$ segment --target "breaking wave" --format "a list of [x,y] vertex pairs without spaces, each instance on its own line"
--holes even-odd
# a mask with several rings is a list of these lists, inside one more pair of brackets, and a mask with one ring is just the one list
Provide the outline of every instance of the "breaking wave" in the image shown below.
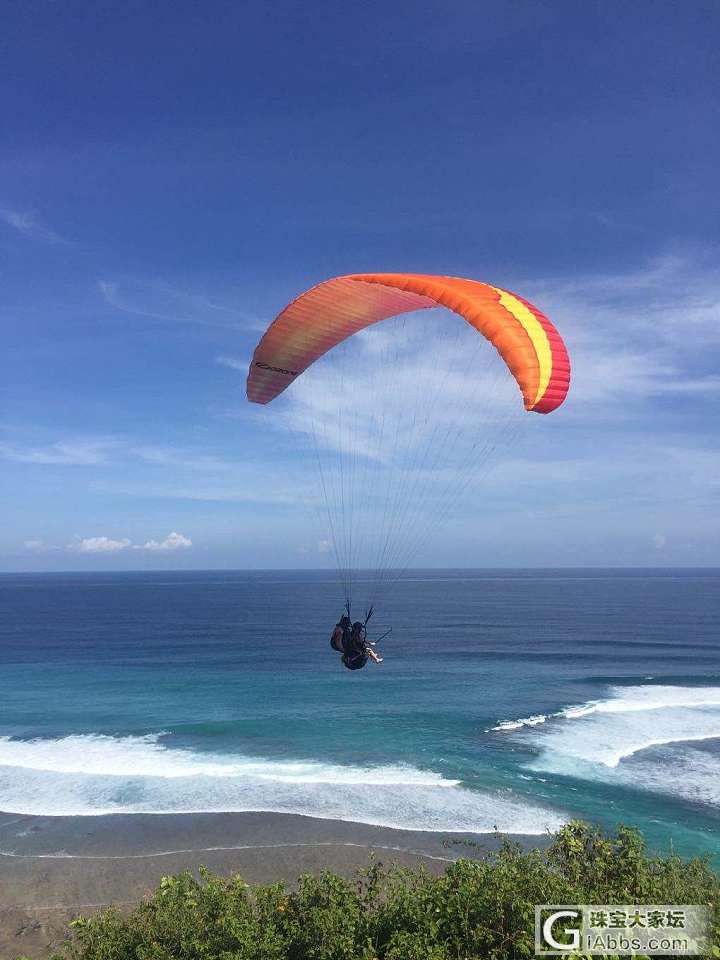
[[687,687],[667,685],[640,685],[627,687],[611,687],[607,698],[571,706],[552,714],[502,722],[492,730],[513,732],[536,750],[536,758],[528,765],[531,769],[590,779],[616,782],[720,806],[720,687]]
[[347,820],[405,829],[486,832],[496,827],[505,832],[540,834],[563,823],[556,814],[506,791],[480,792],[435,773],[406,765],[353,766],[309,760],[282,761],[234,754],[214,754],[167,746],[168,733],[140,736],[75,735],[56,739],[19,740],[0,736],[0,809],[9,812],[46,815],[93,815],[111,813],[158,813],[268,811]]

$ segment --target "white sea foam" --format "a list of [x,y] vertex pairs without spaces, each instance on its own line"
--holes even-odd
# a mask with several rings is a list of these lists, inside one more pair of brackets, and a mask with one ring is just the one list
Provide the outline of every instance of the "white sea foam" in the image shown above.
[[527,721],[517,721],[520,739],[536,748],[537,756],[529,765],[531,769],[590,779],[616,782],[720,805],[720,754],[694,746],[720,739],[720,687],[686,687],[671,685],[640,685],[611,688],[607,698],[569,707],[547,717],[542,729],[530,729]]
[[648,686],[616,687],[611,689],[612,696],[608,699],[593,701],[579,706],[565,708],[560,714],[569,718],[583,717],[596,713],[628,713],[663,710],[669,708],[720,707],[720,687],[685,687],[684,686]]
[[494,731],[509,731],[519,729],[526,726],[536,726],[543,723],[548,719],[545,715],[540,714],[525,718],[521,718],[517,720],[502,721],[490,729]]
[[458,781],[407,765],[353,766],[307,760],[283,761],[236,755],[214,755],[167,746],[167,734],[116,738],[98,735],[28,740],[0,738],[0,809],[10,812],[58,815],[151,812],[265,811],[295,813],[324,818],[345,819],[407,829],[486,832],[497,826],[501,831],[538,834],[558,827],[562,821],[556,814],[506,792],[481,792],[463,787]]
[[582,704],[569,706],[549,715],[538,714],[529,717],[502,721],[490,729],[494,731],[508,731],[539,725],[552,718],[563,717],[570,719],[576,719],[596,713],[629,713],[663,709],[667,707],[720,707],[720,688],[710,687],[701,687],[693,688],[674,686],[634,686],[626,688],[616,686],[610,690],[612,695],[609,699],[589,701]]
[[[639,757],[637,762],[632,765],[635,780],[640,780],[646,789],[653,789],[659,792],[668,792],[669,786],[672,793],[691,801],[720,806],[720,757],[695,746],[678,745],[670,752],[672,776],[668,777],[668,765],[667,758]],[[619,772],[627,782],[632,782],[620,767]]]
[[180,748],[170,749],[160,742],[167,733],[115,738],[103,735],[78,735],[55,739],[14,740],[0,736],[0,765],[39,771],[76,774],[165,778],[206,777],[246,777],[292,783],[407,784],[449,787],[457,785],[458,781],[447,780],[436,774],[405,766],[366,768],[335,765],[311,761],[276,761],[233,755],[204,754]]

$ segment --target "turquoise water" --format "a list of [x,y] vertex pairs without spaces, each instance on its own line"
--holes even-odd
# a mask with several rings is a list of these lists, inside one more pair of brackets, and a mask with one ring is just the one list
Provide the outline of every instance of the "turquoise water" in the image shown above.
[[377,616],[376,635],[392,624],[393,634],[381,644],[386,663],[352,673],[342,668],[327,639],[340,611],[337,583],[328,572],[203,572],[0,576],[0,810],[53,815],[145,811],[278,810],[419,829],[540,833],[572,816],[639,825],[655,848],[720,854],[720,571],[572,571],[414,571],[398,584]]

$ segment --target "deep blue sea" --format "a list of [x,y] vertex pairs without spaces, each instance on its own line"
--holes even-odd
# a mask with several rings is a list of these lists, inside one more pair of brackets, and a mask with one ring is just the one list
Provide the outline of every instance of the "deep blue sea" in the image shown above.
[[720,856],[720,570],[565,570],[561,571],[413,571],[394,587],[373,622],[376,636],[392,624],[393,632],[380,646],[386,662],[351,673],[342,667],[327,638],[343,606],[331,572],[208,572],[0,575],[0,810],[41,814],[270,810],[437,831],[503,831],[541,833],[576,815],[610,825],[621,822],[640,826],[655,849]]

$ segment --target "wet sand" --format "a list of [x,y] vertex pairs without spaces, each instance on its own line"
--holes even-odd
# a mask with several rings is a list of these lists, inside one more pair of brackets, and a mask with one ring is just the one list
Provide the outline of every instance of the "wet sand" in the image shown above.
[[[478,858],[498,848],[503,838],[492,834],[475,835],[398,830],[340,821],[261,812],[253,813],[79,816],[75,817],[45,817],[0,813],[0,956],[4,959],[24,954],[34,958],[44,958],[64,938],[67,921],[81,913],[90,913],[109,903],[130,906],[155,889],[162,876],[203,865],[220,874],[240,873],[250,884],[284,880],[291,885],[301,873],[330,869],[346,876],[366,865],[372,850],[381,862],[413,866],[422,861],[433,873],[441,873],[449,863],[460,857]],[[511,838],[527,847],[546,846],[547,837],[516,835]]]

